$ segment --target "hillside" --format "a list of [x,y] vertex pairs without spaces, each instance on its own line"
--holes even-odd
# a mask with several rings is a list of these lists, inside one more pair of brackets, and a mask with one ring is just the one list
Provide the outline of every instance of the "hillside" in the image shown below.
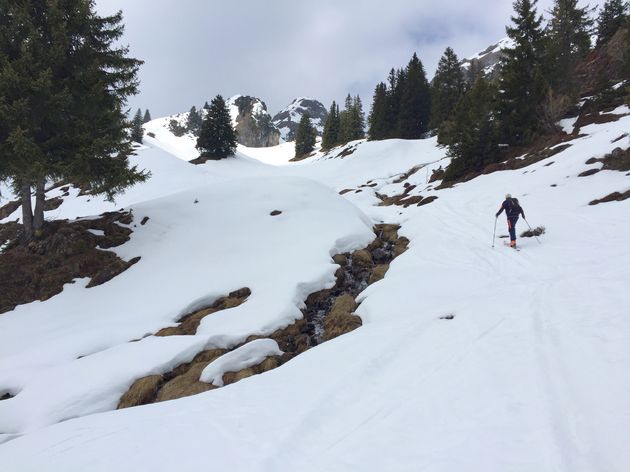
[[[625,471],[629,463],[630,321],[627,315],[630,253],[624,250],[629,229],[630,199],[592,204],[617,192],[622,199],[630,190],[626,160],[630,141],[630,108],[624,106],[563,120],[564,140],[536,159],[517,155],[527,166],[510,165],[444,189],[430,177],[449,161],[434,139],[361,142],[295,163],[288,163],[290,143],[260,150],[240,146],[236,158],[190,166],[194,144],[186,137],[174,139],[156,119],[145,127],[154,133],[131,161],[151,171],[152,178],[109,203],[72,187],[51,189],[47,197],[61,201],[46,217],[89,220],[106,211],[131,210],[132,221],[114,223],[130,230],[129,241],[110,249],[124,261],[140,260],[104,284],[87,289],[88,278],[78,279],[50,299],[28,303],[0,315],[0,408],[0,462],[8,471],[198,470],[208,465],[229,470],[447,470],[516,470]],[[539,240],[519,237],[520,253],[504,246],[505,220],[498,219],[496,246],[492,247],[494,216],[506,191],[519,198],[531,225],[547,229]],[[17,209],[0,221],[5,223],[20,217]],[[2,188],[3,204],[11,199],[9,190]],[[103,230],[89,229],[98,239]],[[519,235],[528,226],[520,220]]]

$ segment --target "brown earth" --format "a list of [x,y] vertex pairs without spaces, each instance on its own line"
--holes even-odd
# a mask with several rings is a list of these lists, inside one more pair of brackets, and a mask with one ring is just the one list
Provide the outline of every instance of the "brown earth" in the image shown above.
[[590,202],[589,205],[596,205],[602,203],[610,202],[615,201],[622,201],[630,198],[630,190],[629,190],[622,193],[618,192],[614,192],[600,199],[597,199]]
[[250,288],[244,287],[218,299],[211,305],[194,311],[183,316],[178,321],[179,325],[172,327],[167,327],[160,330],[154,335],[158,336],[187,335],[195,335],[202,318],[219,311],[238,306],[244,302],[251,293]]
[[[100,218],[92,220],[82,220],[70,222],[66,220],[49,222],[45,225],[41,236],[27,245],[21,245],[16,242],[17,232],[15,225],[0,225],[0,234],[9,234],[12,240],[0,255],[0,313],[12,310],[18,305],[38,300],[42,301],[48,299],[61,292],[64,284],[71,283],[74,279],[87,277],[92,278],[86,287],[92,287],[106,282],[139,261],[138,257],[125,262],[113,252],[100,249],[118,246],[129,240],[131,230],[118,224],[130,224],[133,218],[131,212],[113,212],[103,214]],[[104,230],[104,236],[93,235],[88,229]]]

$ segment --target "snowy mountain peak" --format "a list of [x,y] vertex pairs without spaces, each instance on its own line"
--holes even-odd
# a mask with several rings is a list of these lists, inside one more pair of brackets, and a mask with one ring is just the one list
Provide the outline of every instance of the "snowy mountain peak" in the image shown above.
[[466,72],[470,71],[474,61],[477,65],[479,70],[482,70],[488,77],[494,77],[498,72],[499,62],[503,56],[502,51],[503,49],[513,47],[514,43],[512,39],[505,37],[496,43],[489,46],[484,50],[477,53],[461,61],[460,65]]
[[295,134],[297,130],[300,120],[307,112],[320,137],[323,132],[324,125],[328,115],[326,109],[322,103],[317,100],[307,97],[300,97],[295,99],[287,106],[273,117],[272,122],[280,131],[282,138],[286,141],[291,141],[295,139]]

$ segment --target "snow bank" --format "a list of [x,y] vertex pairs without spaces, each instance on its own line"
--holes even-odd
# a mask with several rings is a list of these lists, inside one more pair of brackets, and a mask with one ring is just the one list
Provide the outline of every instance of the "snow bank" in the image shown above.
[[200,379],[203,382],[211,383],[216,386],[223,387],[223,375],[227,372],[235,372],[258,364],[270,356],[283,355],[276,341],[272,339],[259,339],[250,342],[232,351],[225,354],[205,367],[201,374]]

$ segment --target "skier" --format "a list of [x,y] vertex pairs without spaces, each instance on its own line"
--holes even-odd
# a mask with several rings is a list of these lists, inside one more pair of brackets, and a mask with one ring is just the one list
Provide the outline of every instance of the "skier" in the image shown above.
[[518,199],[514,198],[513,199],[509,193],[505,195],[505,200],[502,204],[500,210],[496,214],[496,219],[505,209],[510,237],[510,245],[512,248],[516,248],[516,232],[515,227],[520,214],[525,220],[525,214],[518,201]]

